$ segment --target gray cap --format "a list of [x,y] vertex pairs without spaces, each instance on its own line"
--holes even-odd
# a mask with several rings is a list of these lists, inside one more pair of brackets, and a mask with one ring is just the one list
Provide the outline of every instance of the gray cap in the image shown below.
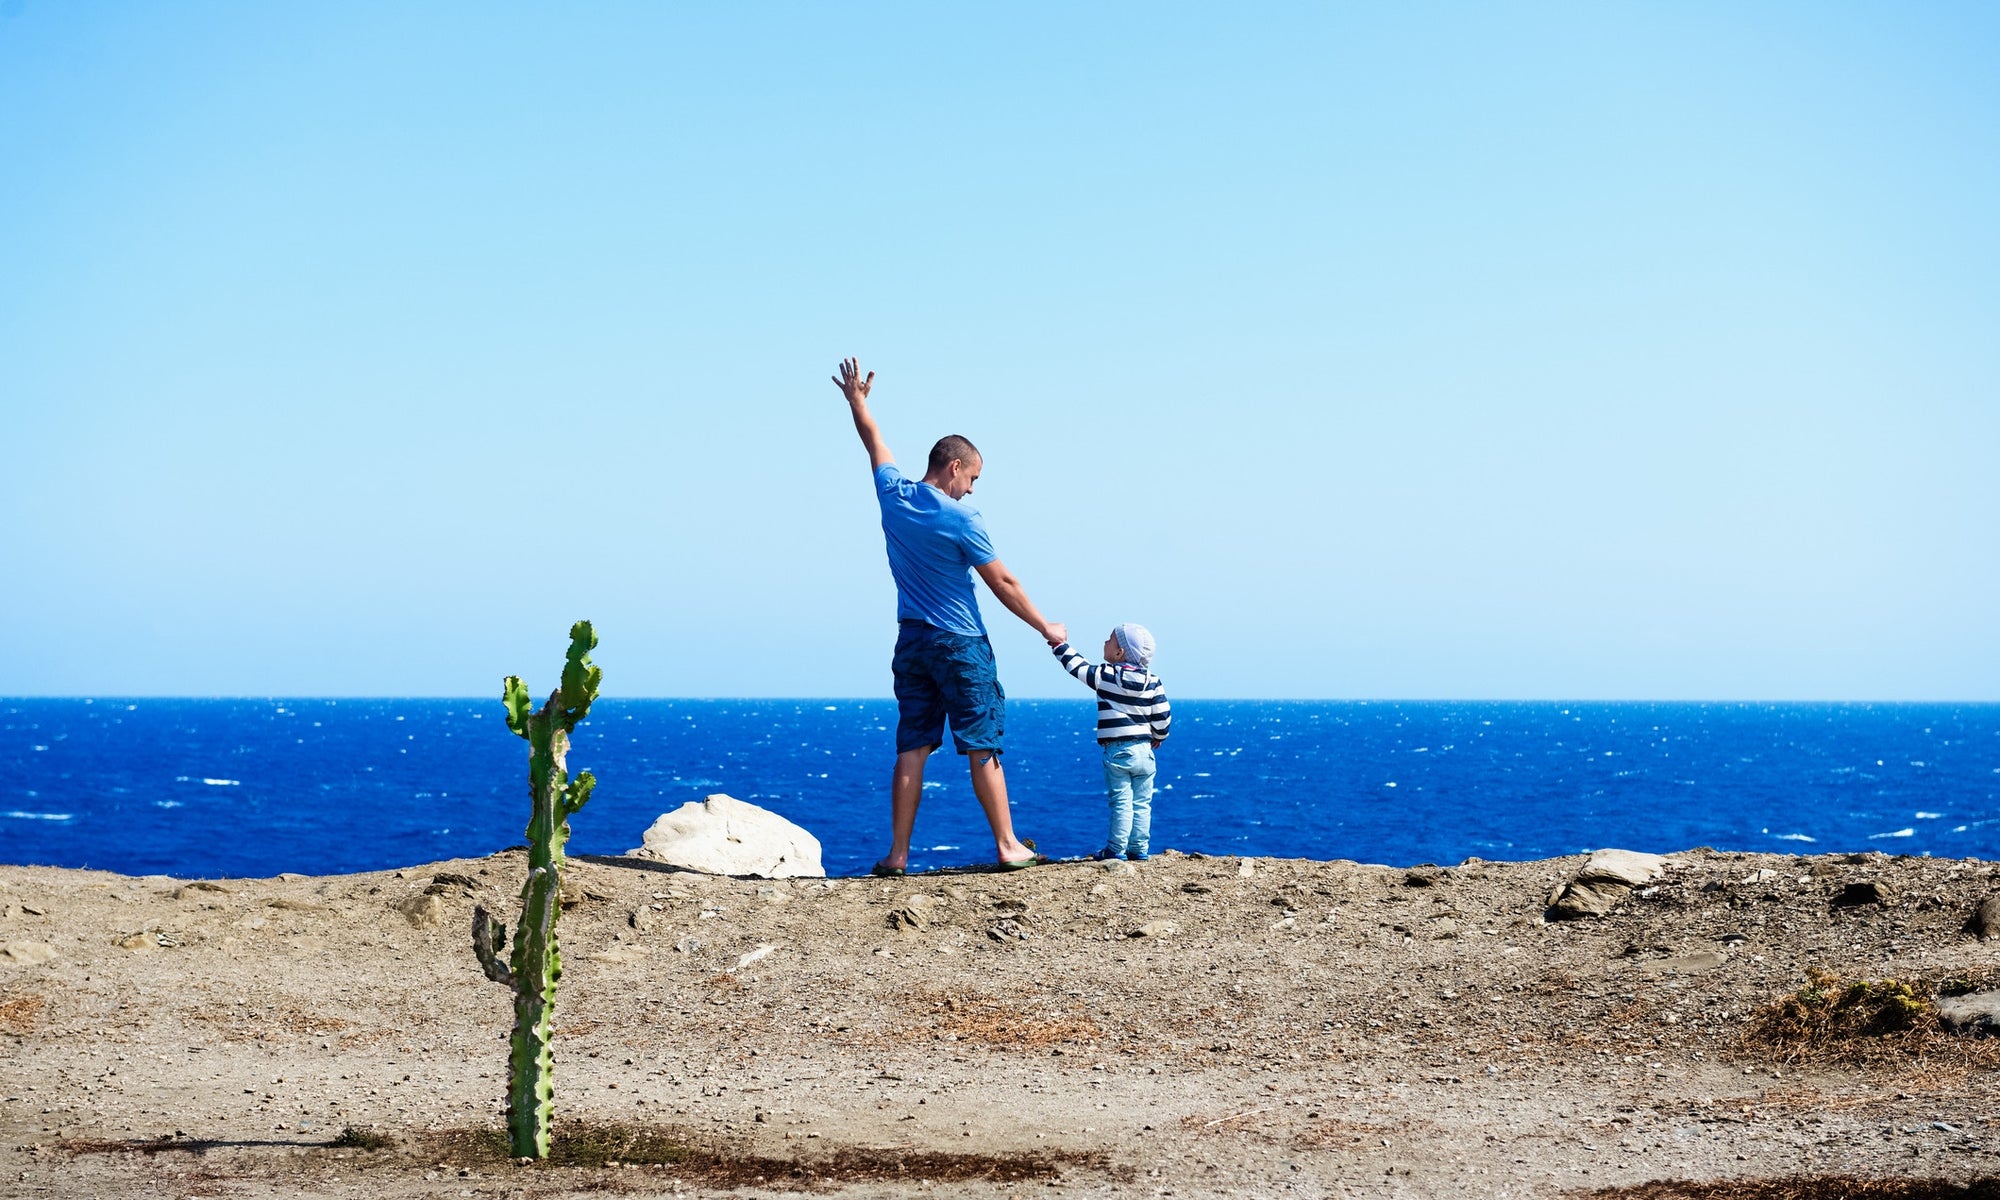
[[1133,623],[1124,623],[1114,628],[1113,635],[1126,656],[1127,661],[1142,669],[1148,668],[1155,652],[1156,644],[1153,635],[1143,626]]

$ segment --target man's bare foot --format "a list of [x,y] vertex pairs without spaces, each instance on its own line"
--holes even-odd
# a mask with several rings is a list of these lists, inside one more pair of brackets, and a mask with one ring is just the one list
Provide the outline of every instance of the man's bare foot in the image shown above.
[[906,874],[907,864],[895,865],[885,858],[874,865],[871,871],[872,875],[879,877],[900,877]]

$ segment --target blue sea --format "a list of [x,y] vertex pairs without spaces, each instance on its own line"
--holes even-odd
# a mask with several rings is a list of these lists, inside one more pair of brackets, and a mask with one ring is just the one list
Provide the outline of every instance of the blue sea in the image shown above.
[[[1352,859],[1396,865],[1555,856],[1609,845],[1664,852],[1694,847],[1802,853],[1866,851],[2000,859],[2000,705],[1197,701],[1177,701],[1174,734],[1161,751],[1153,847],[1241,855]],[[194,877],[366,871],[489,852],[522,841],[527,814],[526,744],[507,732],[498,700],[310,700],[0,699],[0,861]],[[820,838],[829,874],[860,874],[885,851],[894,703],[844,700],[603,700],[577,732],[569,764],[599,777],[593,800],[573,821],[573,853],[623,853],[659,813],[722,791],[782,813]],[[1087,855],[1103,844],[1105,808],[1090,700],[1009,702],[1006,764],[1018,831],[1057,856]],[[990,860],[993,850],[959,757],[934,757],[918,819],[913,867],[951,866]]]

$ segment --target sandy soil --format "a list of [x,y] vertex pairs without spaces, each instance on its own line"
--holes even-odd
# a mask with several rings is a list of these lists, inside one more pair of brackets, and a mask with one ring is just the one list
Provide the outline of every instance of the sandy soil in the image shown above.
[[[776,882],[698,876],[628,859],[573,860],[558,1017],[558,1114],[578,1128],[646,1131],[697,1151],[671,1166],[513,1166],[467,1133],[499,1126],[510,997],[479,973],[466,932],[475,901],[511,917],[523,863],[519,852],[366,875],[216,881],[213,885],[50,868],[0,867],[0,1196],[555,1196],[586,1192],[882,1195],[1552,1195],[1648,1181],[1852,1173],[1962,1180],[2000,1174],[2000,1076],[1991,1053],[1894,1054],[1868,1067],[1790,1064],[1745,1042],[1746,1020],[1818,967],[1848,976],[1946,976],[2000,967],[2000,946],[1963,933],[1967,913],[2000,887],[1993,863],[1870,856],[1802,858],[1687,851],[1666,883],[1601,919],[1545,923],[1549,891],[1581,862],[1469,863],[1433,872],[1333,863],[1163,855],[1144,865],[1057,864],[1024,872]],[[1891,903],[1836,907],[1842,886],[1865,879],[1887,886]],[[387,1138],[385,1149],[328,1145],[350,1127]]]

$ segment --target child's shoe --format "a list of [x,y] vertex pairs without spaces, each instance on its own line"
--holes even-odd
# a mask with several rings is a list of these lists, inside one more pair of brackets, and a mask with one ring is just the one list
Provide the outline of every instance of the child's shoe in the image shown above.
[[1148,861],[1150,857],[1148,853],[1144,851],[1133,850],[1126,853],[1125,857],[1128,861],[1139,862]]
[[1108,848],[1100,850],[1091,856],[1091,861],[1106,861],[1115,860],[1121,857],[1119,853]]

